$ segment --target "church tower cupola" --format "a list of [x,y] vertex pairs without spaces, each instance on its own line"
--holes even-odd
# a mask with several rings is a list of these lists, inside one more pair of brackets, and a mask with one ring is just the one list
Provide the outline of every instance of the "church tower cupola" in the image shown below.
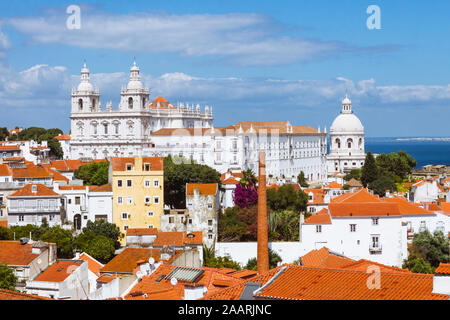
[[344,114],[348,114],[353,113],[352,110],[352,103],[350,99],[349,99],[347,95],[346,96],[342,101],[342,109],[341,113]]
[[145,89],[141,81],[140,70],[135,61],[134,61],[133,65],[130,70],[130,78],[128,84],[126,88],[122,89],[121,94],[121,101],[119,107],[119,111],[142,111],[148,109],[149,97],[149,90]]
[[100,96],[98,90],[94,90],[94,88],[90,81],[90,72],[85,62],[81,71],[81,77],[80,82],[76,90],[72,90],[72,112],[78,113],[92,112],[96,112],[100,111]]

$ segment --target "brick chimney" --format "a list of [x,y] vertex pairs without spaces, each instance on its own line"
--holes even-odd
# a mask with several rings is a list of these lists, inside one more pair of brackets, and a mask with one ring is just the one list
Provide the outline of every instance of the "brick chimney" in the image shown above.
[[266,165],[265,152],[260,150],[259,155],[259,165],[258,188],[258,203],[257,234],[257,267],[258,275],[269,271],[268,239],[267,205],[266,196]]

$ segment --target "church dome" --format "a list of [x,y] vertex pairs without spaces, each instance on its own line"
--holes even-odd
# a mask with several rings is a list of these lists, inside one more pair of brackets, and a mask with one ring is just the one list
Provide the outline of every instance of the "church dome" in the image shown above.
[[135,61],[131,69],[130,70],[130,80],[127,86],[127,89],[130,90],[138,90],[143,89],[143,85],[140,78],[140,74],[139,66],[138,68]]
[[90,92],[94,91],[92,84],[89,82],[81,82],[78,86],[77,90],[80,91],[86,92]]
[[335,119],[330,128],[330,133],[344,132],[349,133],[364,133],[364,128],[361,122],[357,116],[353,113],[351,105],[351,100],[346,96],[342,102],[342,110],[340,115]]

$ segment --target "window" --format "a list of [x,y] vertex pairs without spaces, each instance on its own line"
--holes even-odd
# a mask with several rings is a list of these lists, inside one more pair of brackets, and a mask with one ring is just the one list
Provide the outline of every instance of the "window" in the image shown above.
[[188,220],[188,224],[192,224],[192,219],[190,217]]
[[316,225],[316,233],[321,233],[322,231],[322,225]]
[[379,248],[379,237],[378,235],[376,236],[372,236],[372,242],[371,240],[372,248]]
[[213,204],[211,203],[208,204],[208,209],[212,209],[213,208]]
[[149,163],[145,163],[144,168],[145,171],[150,171],[150,164]]
[[127,164],[126,166],[126,170],[129,171],[133,170],[132,169],[132,164]]
[[174,217],[169,217],[169,223],[172,224],[174,223]]
[[379,223],[379,218],[372,218],[372,224],[374,225],[378,225]]
[[213,235],[212,234],[208,234],[208,239],[211,240],[213,239]]
[[129,227],[130,226],[125,226],[124,225],[123,230],[126,232]]
[[144,184],[146,188],[150,187],[150,180],[145,180]]
[[127,180],[127,187],[132,187],[132,180]]
[[145,204],[149,205],[151,202],[151,197],[147,196],[149,197],[145,197]]
[[123,203],[123,197],[119,197],[121,196],[117,197],[117,203],[120,205],[124,204]]
[[155,227],[153,225],[149,225],[148,228],[153,229]]
[[37,187],[38,186],[34,185],[32,187],[32,192],[35,193],[37,192]]
[[79,197],[75,197],[75,205],[80,205],[81,203],[81,198]]
[[154,213],[152,212],[148,212],[148,216],[151,217],[155,216],[154,215]]
[[127,196],[127,204],[129,205],[133,204],[133,197],[129,196],[128,198]]
[[122,213],[122,220],[128,220],[129,216],[128,213]]
[[424,232],[426,229],[426,221],[421,221],[420,224],[419,233]]
[[356,224],[350,224],[350,232],[356,232]]
[[212,226],[213,225],[213,221],[214,220],[210,219],[208,221],[208,226]]
[[154,198],[154,204],[159,204],[159,198],[160,197],[156,196]]
[[0,209],[0,217],[3,217],[3,209]]
[[154,181],[154,187],[159,187],[159,181],[160,180],[156,179]]
[[129,109],[133,109],[133,99],[131,96],[128,100],[128,105]]
[[438,221],[437,224],[436,231],[446,232],[445,231],[445,225],[444,221]]
[[117,185],[120,189],[123,185],[122,182],[122,180],[117,180]]
[[24,215],[19,215],[19,221],[22,222],[24,221]]

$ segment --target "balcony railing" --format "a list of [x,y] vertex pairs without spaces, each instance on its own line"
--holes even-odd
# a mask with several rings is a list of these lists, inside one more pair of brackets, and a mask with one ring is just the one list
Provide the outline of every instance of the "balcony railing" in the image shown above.
[[9,213],[21,213],[40,212],[59,212],[60,210],[60,208],[56,207],[10,207],[9,209]]
[[382,245],[379,245],[375,246],[374,244],[370,244],[372,245],[369,245],[369,251],[374,252],[381,252],[382,250]]

